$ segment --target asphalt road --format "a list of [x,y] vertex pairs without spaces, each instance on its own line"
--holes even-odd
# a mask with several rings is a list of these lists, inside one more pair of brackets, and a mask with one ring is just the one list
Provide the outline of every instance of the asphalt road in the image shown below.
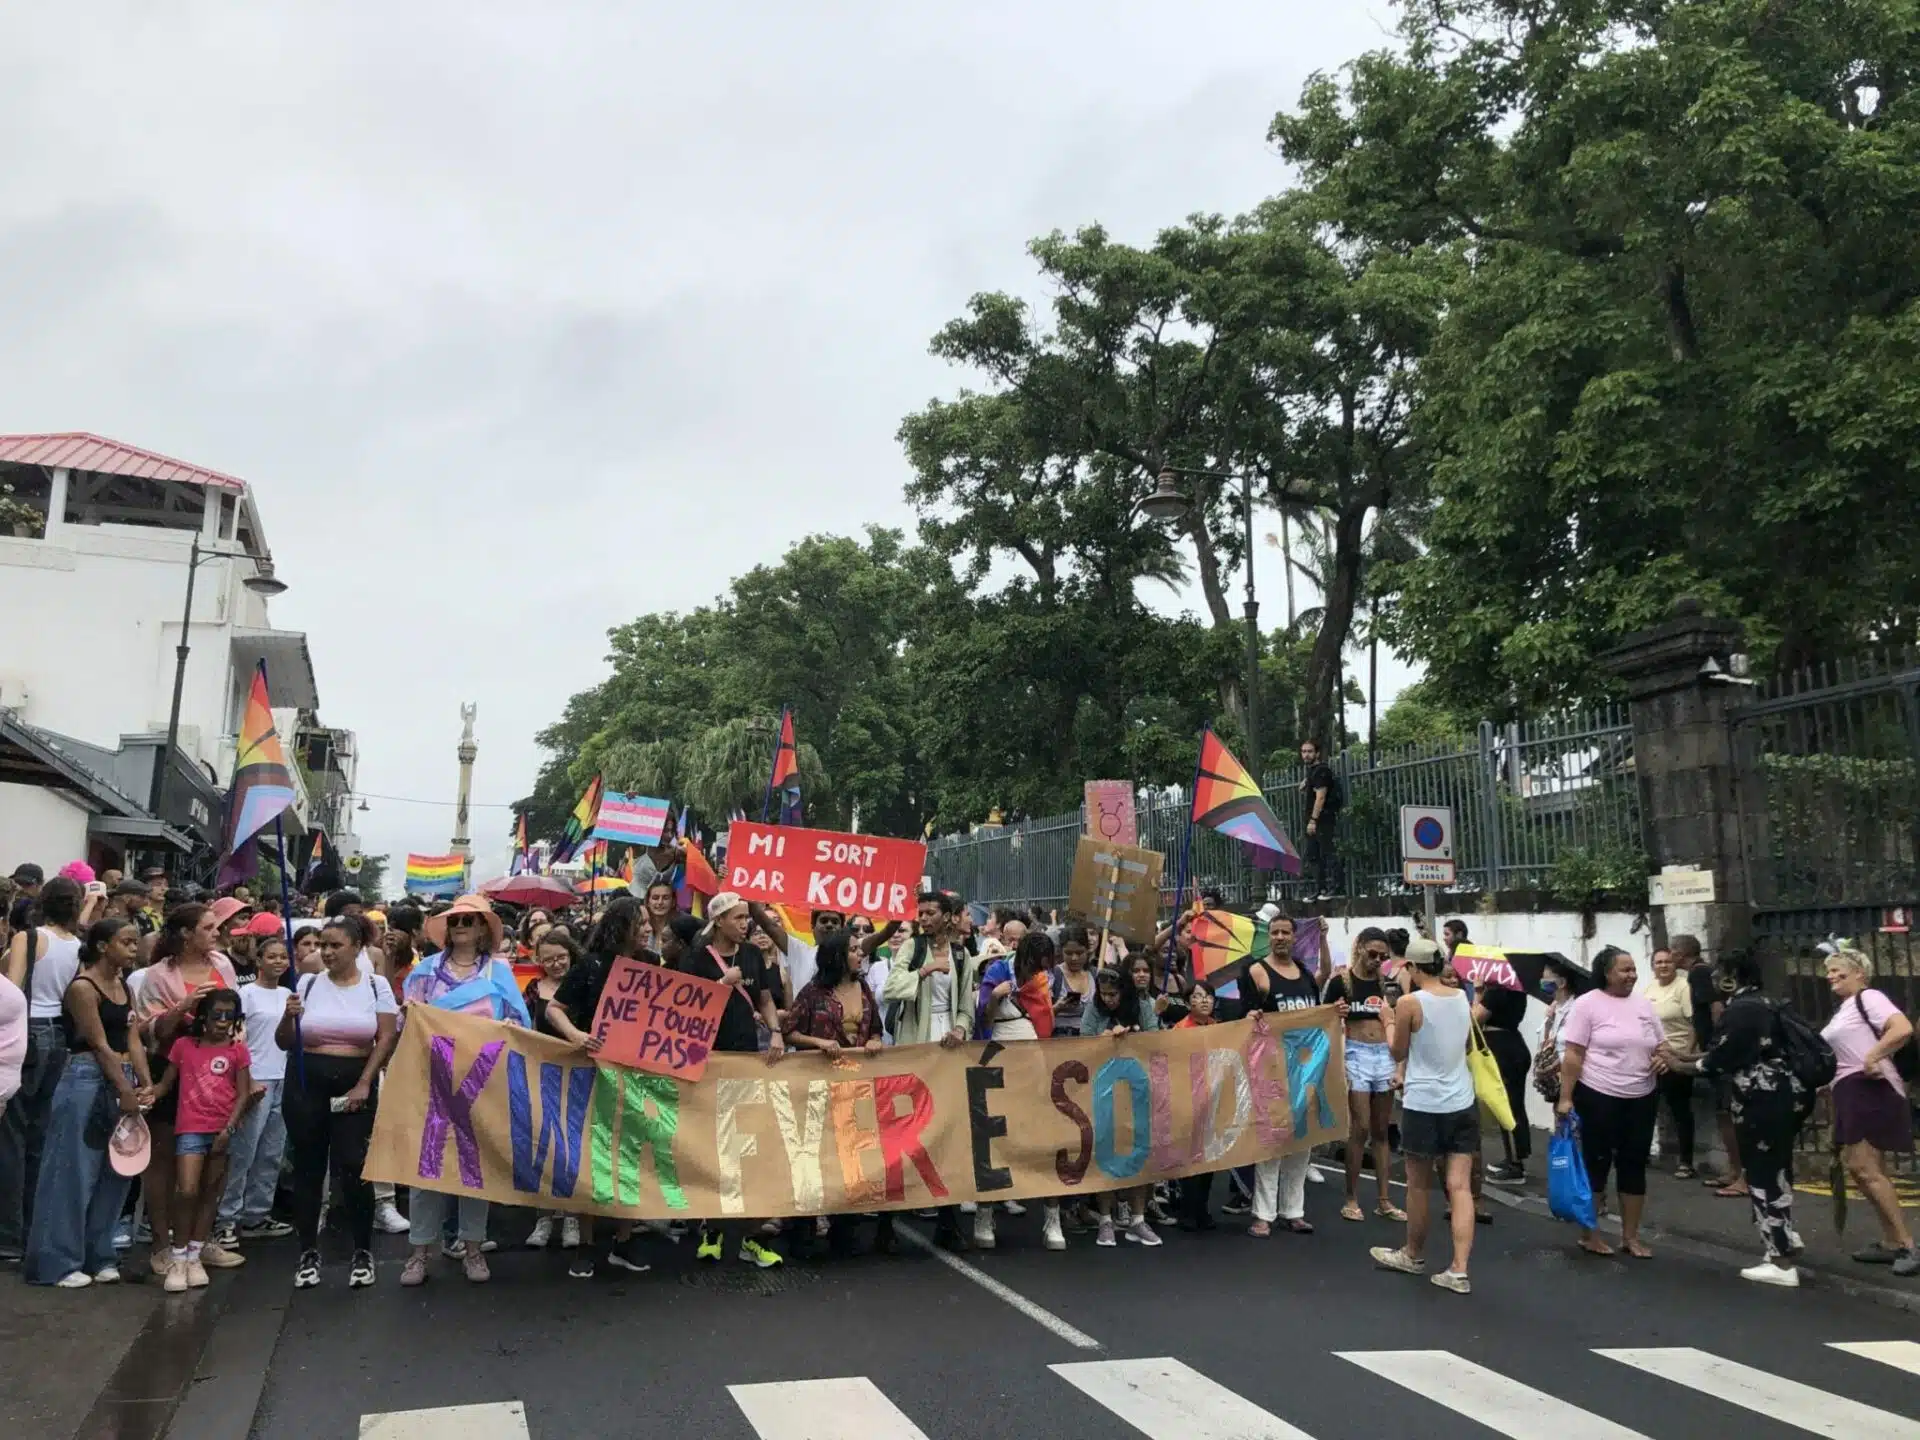
[[[1201,1440],[1416,1436],[1425,1439],[1678,1440],[1735,1431],[1747,1440],[1823,1434],[1855,1440],[1920,1440],[1920,1331],[1911,1315],[1808,1287],[1796,1292],[1753,1286],[1725,1268],[1676,1254],[1645,1262],[1579,1256],[1565,1227],[1506,1209],[1477,1236],[1470,1298],[1370,1268],[1366,1246],[1397,1239],[1397,1226],[1341,1222],[1336,1184],[1309,1187],[1315,1236],[1251,1240],[1234,1221],[1210,1236],[1169,1235],[1163,1248],[1101,1250],[1079,1235],[1065,1254],[1040,1248],[1037,1211],[1000,1222],[1000,1249],[966,1261],[1013,1292],[1009,1299],[925,1251],[791,1267],[769,1283],[740,1265],[694,1269],[689,1246],[659,1245],[651,1275],[571,1282],[562,1252],[496,1254],[492,1284],[473,1287],[446,1263],[423,1290],[398,1288],[399,1241],[383,1240],[380,1287],[350,1293],[337,1266],[320,1290],[285,1296],[258,1271],[293,1258],[258,1246],[246,1280],[276,1308],[252,1317],[236,1302],[235,1324],[279,1327],[251,1432],[262,1440],[532,1440],[714,1437],[718,1440],[998,1440],[1034,1434],[1064,1440],[1146,1435]],[[1870,1358],[1834,1344],[1909,1341]],[[519,1212],[495,1216],[498,1239],[525,1232]]]

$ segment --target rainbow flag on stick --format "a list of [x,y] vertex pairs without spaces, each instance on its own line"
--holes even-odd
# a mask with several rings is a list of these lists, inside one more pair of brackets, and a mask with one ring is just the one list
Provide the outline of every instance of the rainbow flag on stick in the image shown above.
[[444,897],[459,896],[464,886],[467,864],[459,854],[428,856],[409,853],[406,864],[405,888],[408,893]]
[[689,834],[683,841],[683,874],[675,896],[681,909],[698,917],[704,917],[706,899],[720,892],[721,883],[699,844]]
[[601,801],[592,834],[594,838],[632,845],[651,847],[659,843],[666,829],[671,806],[667,800],[606,791]]
[[595,775],[568,820],[550,858],[553,864],[562,864],[572,859],[579,847],[593,829],[601,802],[603,786],[601,776]]
[[1302,872],[1301,858],[1252,776],[1209,728],[1203,735],[1199,767],[1194,792],[1191,821],[1243,842],[1251,849],[1254,869],[1267,870],[1278,868],[1293,876]]
[[[273,718],[264,660],[257,663],[239,731],[233,779],[229,791],[219,881],[223,886],[257,871],[253,841],[294,803],[295,789],[292,774]],[[161,757],[160,763],[170,763],[170,757]]]

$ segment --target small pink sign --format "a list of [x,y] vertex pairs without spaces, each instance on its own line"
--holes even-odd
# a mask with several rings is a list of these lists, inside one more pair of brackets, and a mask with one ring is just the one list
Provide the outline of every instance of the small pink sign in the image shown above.
[[1102,842],[1138,845],[1137,821],[1132,784],[1124,780],[1089,780],[1085,785],[1086,835]]

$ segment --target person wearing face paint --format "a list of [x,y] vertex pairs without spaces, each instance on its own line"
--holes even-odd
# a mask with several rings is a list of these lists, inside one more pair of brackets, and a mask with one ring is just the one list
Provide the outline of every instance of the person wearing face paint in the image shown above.
[[249,1051],[242,1037],[242,1006],[237,992],[223,986],[198,995],[186,1030],[168,1048],[169,1071],[156,1090],[156,1099],[171,1091],[178,1095],[174,1133],[175,1165],[171,1212],[173,1246],[164,1289],[171,1294],[208,1285],[206,1263],[225,1268],[244,1259],[208,1242],[216,1206],[223,1192],[229,1145],[252,1098]]

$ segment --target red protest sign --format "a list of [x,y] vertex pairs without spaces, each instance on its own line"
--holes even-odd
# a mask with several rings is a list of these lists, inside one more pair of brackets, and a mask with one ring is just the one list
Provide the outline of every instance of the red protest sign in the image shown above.
[[625,956],[614,960],[592,1030],[604,1042],[596,1058],[604,1062],[692,1081],[700,1079],[731,992],[728,986]]
[[1491,985],[1524,992],[1525,987],[1511,962],[1501,950],[1461,943],[1452,956],[1452,968],[1462,978],[1473,985]]
[[738,821],[731,824],[725,887],[749,900],[790,905],[803,910],[829,910],[895,920],[914,919],[920,880],[925,870],[926,846],[921,842]]

